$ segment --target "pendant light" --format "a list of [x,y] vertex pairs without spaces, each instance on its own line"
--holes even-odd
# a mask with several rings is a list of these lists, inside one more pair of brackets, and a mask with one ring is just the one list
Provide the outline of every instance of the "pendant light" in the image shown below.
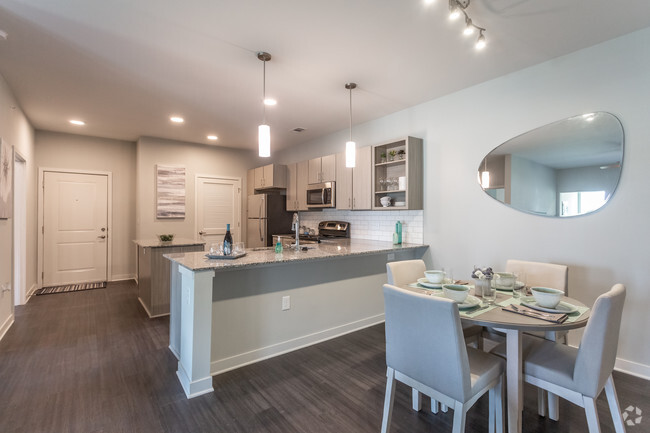
[[350,134],[349,141],[346,142],[346,167],[351,168],[355,167],[356,155],[356,143],[352,139],[352,90],[356,88],[356,83],[346,83],[345,88],[349,90],[349,132]]
[[262,157],[270,157],[270,127],[266,124],[265,111],[266,104],[265,103],[266,98],[265,73],[265,66],[266,62],[271,60],[272,56],[266,52],[257,52],[257,58],[263,62],[263,96],[262,100],[263,110],[263,122],[258,128],[259,156]]
[[481,174],[481,185],[483,189],[488,189],[490,186],[490,174],[488,170],[487,169],[487,156],[484,160],[484,170]]

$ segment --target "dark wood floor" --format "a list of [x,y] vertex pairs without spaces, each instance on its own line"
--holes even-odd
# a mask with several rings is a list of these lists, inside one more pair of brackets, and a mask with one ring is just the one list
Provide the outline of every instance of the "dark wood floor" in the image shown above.
[[[215,393],[187,400],[175,376],[176,360],[168,349],[168,319],[148,319],[136,298],[136,287],[133,282],[111,283],[107,289],[33,297],[26,306],[17,309],[15,323],[0,343],[0,432],[282,432],[379,432],[385,384],[385,361],[383,324],[311,347],[214,377]],[[427,410],[417,413],[409,409],[410,392],[405,386],[398,386],[392,432],[451,432],[452,413],[433,415]],[[562,401],[560,422],[549,421],[536,415],[535,391],[531,387],[526,393],[524,424],[526,432],[587,432],[583,409]],[[622,406],[639,406],[646,416],[641,425],[627,428],[630,433],[650,431],[650,382],[616,373],[615,380]],[[487,432],[487,401],[485,396],[468,414],[467,432]],[[602,395],[598,406],[604,433],[614,431],[605,401]]]

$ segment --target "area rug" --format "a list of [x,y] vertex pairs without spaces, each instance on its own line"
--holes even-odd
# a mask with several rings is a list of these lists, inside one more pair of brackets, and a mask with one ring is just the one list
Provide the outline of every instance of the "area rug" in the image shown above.
[[35,295],[42,295],[60,293],[79,291],[97,289],[102,288],[106,288],[106,282],[92,282],[88,283],[84,283],[70,284],[58,286],[44,287],[35,291]]

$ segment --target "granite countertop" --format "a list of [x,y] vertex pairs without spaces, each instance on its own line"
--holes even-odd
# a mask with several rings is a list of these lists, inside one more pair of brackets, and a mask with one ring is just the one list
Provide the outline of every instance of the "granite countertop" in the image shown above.
[[184,267],[194,271],[207,270],[232,270],[244,268],[312,260],[324,260],[349,256],[377,254],[409,249],[428,248],[428,245],[416,244],[408,244],[394,245],[390,242],[356,239],[350,239],[333,243],[325,242],[318,244],[307,244],[308,251],[296,251],[292,249],[285,248],[282,253],[276,254],[273,247],[251,249],[247,249],[245,256],[235,259],[208,259],[205,252],[178,253],[164,254],[164,257]]
[[199,245],[205,245],[205,241],[197,241],[192,239],[186,238],[178,238],[174,237],[173,241],[163,242],[157,238],[138,240],[133,240],[133,242],[139,246],[144,247],[150,247],[154,248],[167,247],[190,246]]

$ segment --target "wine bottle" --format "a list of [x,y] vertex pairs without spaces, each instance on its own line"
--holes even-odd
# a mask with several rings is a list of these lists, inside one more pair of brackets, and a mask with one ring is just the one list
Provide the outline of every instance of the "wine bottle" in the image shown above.
[[233,242],[232,237],[230,231],[230,224],[227,224],[227,228],[223,243],[223,254],[226,255],[231,255],[232,253],[232,248]]

